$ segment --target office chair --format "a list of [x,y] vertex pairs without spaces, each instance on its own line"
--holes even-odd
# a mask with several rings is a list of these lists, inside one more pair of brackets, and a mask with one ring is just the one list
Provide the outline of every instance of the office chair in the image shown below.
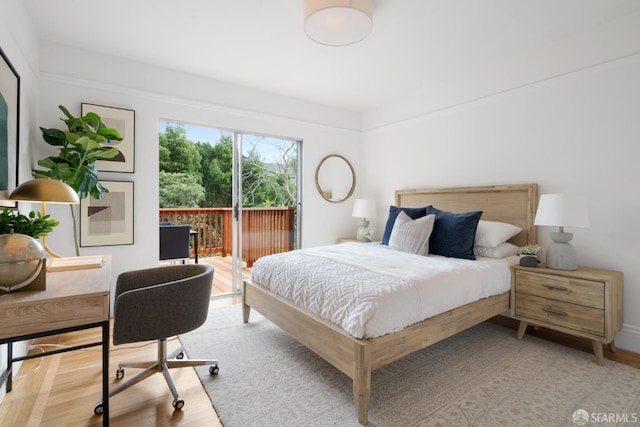
[[162,222],[159,227],[159,237],[160,241],[159,258],[161,260],[184,260],[190,258],[190,252],[191,226],[187,224],[173,225],[162,225]]
[[[209,365],[209,373],[214,376],[219,370],[217,360],[184,359],[184,350],[182,346],[167,356],[167,338],[191,331],[201,326],[207,318],[214,268],[205,264],[180,264],[126,272],[119,275],[116,284],[113,321],[113,345],[154,340],[157,340],[157,360],[120,363],[115,378],[121,380],[124,376],[124,367],[142,368],[143,371],[109,391],[109,398],[156,373],[162,373],[174,397],[173,406],[175,410],[181,410],[184,405],[184,400],[180,398],[169,372],[169,368]],[[103,406],[100,400],[93,409],[96,415],[102,414]]]

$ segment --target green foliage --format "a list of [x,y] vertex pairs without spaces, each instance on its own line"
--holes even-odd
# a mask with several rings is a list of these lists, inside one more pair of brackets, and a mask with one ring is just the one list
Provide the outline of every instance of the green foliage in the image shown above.
[[294,152],[295,145],[288,141],[282,141],[277,150],[280,154],[280,158],[274,163],[265,163],[253,148],[243,160],[243,206],[261,207],[278,206],[295,206],[297,201],[296,186],[296,174],[297,170]]
[[203,207],[228,207],[232,206],[232,182],[233,172],[232,168],[233,156],[233,141],[231,137],[227,136],[223,136],[214,146],[207,143],[198,143],[197,146],[202,157],[202,169],[201,167],[202,180],[205,191],[205,197],[202,204]]
[[160,134],[159,142],[160,146],[160,170],[173,173],[182,173],[189,174],[195,177],[201,182],[201,173],[200,171],[202,158],[198,149],[195,144],[187,139],[185,127],[168,125],[164,133]]
[[95,162],[100,159],[112,159],[121,152],[116,148],[103,145],[115,140],[118,141],[122,139],[117,130],[105,126],[99,115],[91,112],[82,117],[75,117],[61,104],[59,108],[67,118],[62,120],[67,126],[67,130],[39,128],[46,143],[58,149],[58,155],[45,158],[38,161],[38,165],[46,170],[33,170],[34,178],[50,178],[63,181],[75,190],[82,200],[89,195],[97,199],[101,198],[103,193],[110,191],[99,183]]
[[518,253],[522,255],[532,255],[536,256],[542,251],[542,247],[540,245],[534,244],[533,245],[529,245],[523,246],[518,248]]
[[48,214],[43,216],[40,212],[32,211],[27,215],[20,214],[19,212],[6,208],[4,208],[0,214],[0,234],[9,234],[12,232],[20,234],[24,234],[35,238],[45,236],[47,236],[60,222],[50,218]]
[[161,171],[159,177],[159,190],[160,206],[164,208],[191,207],[199,207],[199,203],[204,199],[204,189],[197,181],[193,175],[182,173],[174,173]]
[[[165,133],[159,133],[160,201],[160,207],[166,208],[177,207],[230,207],[232,203],[233,159],[233,139],[229,136],[222,136],[216,144],[188,141],[184,127],[167,125]],[[293,206],[297,203],[296,188],[296,144],[289,141],[269,138],[270,143],[274,144],[273,151],[279,153],[279,158],[270,163],[265,163],[257,150],[253,149],[243,158],[243,207]],[[197,183],[201,183],[202,194],[194,190]],[[259,136],[254,143],[264,142]]]

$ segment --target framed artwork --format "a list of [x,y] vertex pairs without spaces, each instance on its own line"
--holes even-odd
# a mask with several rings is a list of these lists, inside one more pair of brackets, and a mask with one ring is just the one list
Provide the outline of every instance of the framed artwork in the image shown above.
[[135,169],[135,111],[131,110],[104,106],[86,103],[81,103],[81,114],[83,116],[90,112],[96,113],[101,117],[102,121],[107,127],[116,129],[122,138],[122,141],[113,141],[107,145],[117,147],[121,154],[111,159],[98,160],[96,163],[97,170],[107,172],[120,172],[133,173]]
[[134,243],[134,219],[133,212],[134,182],[108,181],[100,181],[101,184],[108,188],[110,192],[103,194],[102,198],[98,200],[91,197],[80,200],[80,246],[84,247],[116,245],[126,245]]
[[0,206],[9,207],[15,207],[17,203],[7,200],[10,193],[17,186],[19,162],[19,124],[20,78],[17,72],[2,49],[0,49],[0,163]]

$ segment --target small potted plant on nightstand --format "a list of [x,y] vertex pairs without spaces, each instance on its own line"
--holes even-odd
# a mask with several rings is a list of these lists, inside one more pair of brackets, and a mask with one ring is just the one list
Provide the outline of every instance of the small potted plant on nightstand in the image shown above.
[[533,245],[528,245],[519,247],[518,251],[520,258],[520,265],[528,267],[537,267],[538,262],[539,264],[538,256],[542,249],[540,245],[535,244]]

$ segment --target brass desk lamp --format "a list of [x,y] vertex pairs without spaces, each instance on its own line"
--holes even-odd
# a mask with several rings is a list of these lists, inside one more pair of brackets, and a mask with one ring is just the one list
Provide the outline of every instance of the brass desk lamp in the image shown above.
[[[79,204],[79,198],[75,190],[65,183],[61,181],[44,178],[40,178],[24,182],[14,189],[9,196],[9,200],[36,202],[41,202],[42,206],[41,211],[43,216],[46,215],[46,203],[75,204]],[[46,243],[44,235],[41,239],[43,248],[51,255],[57,258],[61,258],[61,256],[52,251]]]

